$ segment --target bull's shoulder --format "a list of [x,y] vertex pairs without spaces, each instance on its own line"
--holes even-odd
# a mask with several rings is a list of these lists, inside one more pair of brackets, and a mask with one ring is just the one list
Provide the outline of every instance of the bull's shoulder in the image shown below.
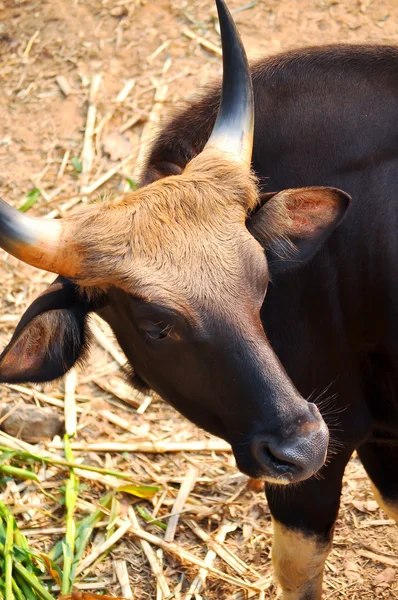
[[[264,58],[251,65],[256,114],[255,125],[256,129],[255,148],[260,137],[272,128],[271,140],[280,135],[280,125],[284,119],[296,121],[298,112],[315,118],[314,109],[317,103],[317,112],[323,117],[328,114],[331,125],[333,120],[333,113],[340,122],[342,109],[341,100],[345,99],[343,107],[361,102],[367,110],[367,99],[386,90],[398,98],[398,47],[385,45],[332,45],[299,49]],[[189,161],[203,149],[213,128],[220,100],[220,83],[216,82],[203,91],[201,95],[182,106],[170,116],[155,139],[149,152],[141,181],[143,186],[163,177],[180,173]]]

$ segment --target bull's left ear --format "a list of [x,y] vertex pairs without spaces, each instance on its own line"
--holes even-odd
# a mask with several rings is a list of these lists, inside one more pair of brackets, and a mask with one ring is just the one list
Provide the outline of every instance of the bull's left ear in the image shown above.
[[351,201],[350,196],[339,189],[326,187],[309,187],[285,190],[280,192],[264,194],[260,197],[260,206],[247,220],[247,228],[266,250],[270,268],[271,275],[299,267],[311,260],[316,253],[332,232],[340,223],[344,217]]
[[96,311],[103,301],[101,297],[94,300],[87,299],[81,294],[77,285],[62,277],[58,277],[30,306],[24,314],[15,331],[10,342],[0,355],[0,383],[23,383],[28,382],[35,383],[52,381],[64,375],[77,361],[82,359],[88,348],[87,318],[90,312]]

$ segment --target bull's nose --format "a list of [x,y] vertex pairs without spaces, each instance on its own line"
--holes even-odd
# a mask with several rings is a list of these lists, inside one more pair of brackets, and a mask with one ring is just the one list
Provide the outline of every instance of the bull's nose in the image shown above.
[[282,483],[298,482],[308,478],[319,470],[325,462],[329,438],[328,430],[316,407],[313,404],[314,408],[310,408],[310,415],[302,419],[296,424],[295,431],[286,437],[282,434],[277,435],[259,435],[253,440],[251,448],[254,457],[266,480]]

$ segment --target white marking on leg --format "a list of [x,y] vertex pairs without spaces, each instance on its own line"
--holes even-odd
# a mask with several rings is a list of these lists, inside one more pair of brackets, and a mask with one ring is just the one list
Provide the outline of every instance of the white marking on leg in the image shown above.
[[273,543],[273,562],[277,579],[283,589],[283,600],[320,600],[322,595],[322,587],[324,564],[331,547],[331,542],[329,543],[319,540],[317,536],[310,536],[296,530],[290,529],[273,519],[274,538]]

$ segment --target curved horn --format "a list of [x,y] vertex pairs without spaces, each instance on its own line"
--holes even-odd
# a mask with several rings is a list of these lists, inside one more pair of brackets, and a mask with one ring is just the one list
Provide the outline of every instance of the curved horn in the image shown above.
[[52,220],[40,218],[30,217],[12,207],[0,198],[0,247],[10,254],[26,263],[41,269],[69,277],[76,277],[77,263],[70,257],[70,250],[63,243],[63,226],[61,220]]
[[221,99],[219,110],[214,128],[206,147],[213,148],[232,154],[235,160],[242,161],[250,166],[253,143],[254,119],[254,104],[252,83],[247,58],[243,45],[236,27],[224,0],[216,0],[221,32],[223,55],[223,79]]

